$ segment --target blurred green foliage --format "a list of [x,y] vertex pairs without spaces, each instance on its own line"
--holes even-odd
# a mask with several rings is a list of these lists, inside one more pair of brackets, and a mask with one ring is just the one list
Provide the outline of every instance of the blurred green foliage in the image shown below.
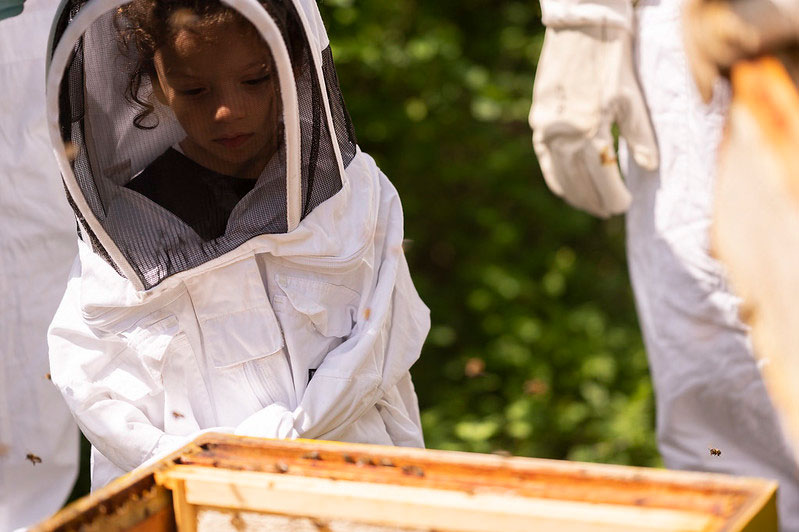
[[432,330],[413,374],[421,404],[427,446],[436,448],[651,466],[660,465],[653,434],[653,395],[626,271],[623,220],[599,221],[568,207],[547,190],[535,160],[527,120],[535,68],[543,39],[539,5],[531,1],[470,0],[404,1],[325,0],[319,4],[329,32],[342,89],[363,150],[371,154],[401,192],[406,220],[407,255],[417,288],[432,312]]

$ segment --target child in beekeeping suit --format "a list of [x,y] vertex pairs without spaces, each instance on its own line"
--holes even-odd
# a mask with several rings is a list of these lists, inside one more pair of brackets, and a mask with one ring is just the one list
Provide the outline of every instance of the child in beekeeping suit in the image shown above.
[[397,192],[368,155],[359,150],[339,88],[327,38],[315,3],[309,0],[258,1],[254,0],[137,0],[125,6],[117,0],[68,1],[55,23],[48,91],[54,141],[68,195],[80,227],[79,255],[62,302],[49,331],[52,376],[93,447],[93,488],[211,429],[270,438],[314,438],[404,446],[423,446],[416,396],[409,375],[429,328],[429,313],[413,287],[402,249],[403,219]]
[[[641,1],[621,0],[541,0],[543,17],[547,30],[535,82],[530,120],[535,150],[549,188],[574,206],[603,218],[626,211],[627,243],[629,267],[656,395],[658,445],[669,468],[712,471],[779,480],[778,503],[782,531],[799,531],[799,468],[783,432],[755,361],[747,329],[738,316],[739,299],[728,288],[722,267],[708,252],[717,148],[724,120],[727,92],[721,85],[712,100],[715,77],[738,57],[761,50],[779,35],[797,31],[797,1],[741,0]],[[619,159],[626,179],[620,179],[610,126],[617,122],[622,139]],[[684,46],[683,20],[694,30]],[[689,4],[687,19],[683,19],[684,4]],[[692,70],[697,75],[699,92],[692,78]],[[715,12],[715,23],[706,17]]]

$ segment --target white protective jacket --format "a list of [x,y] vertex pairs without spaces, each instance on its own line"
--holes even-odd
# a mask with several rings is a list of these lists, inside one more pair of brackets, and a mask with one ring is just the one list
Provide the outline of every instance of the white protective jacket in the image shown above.
[[[269,10],[253,0],[230,2],[255,25],[273,51],[280,84],[285,142],[273,177],[263,178],[232,212],[225,235],[208,244],[147,200],[120,186],[182,134],[162,111],[156,130],[134,130],[123,98],[116,79],[97,82],[116,47],[106,45],[112,33],[109,13],[119,1],[91,0],[77,11],[69,2],[57,19],[48,87],[52,134],[68,191],[79,218],[83,238],[64,298],[51,326],[49,339],[52,375],[93,448],[93,489],[209,429],[270,438],[314,438],[406,446],[423,446],[418,406],[408,370],[418,357],[429,326],[429,312],[414,290],[402,249],[403,221],[398,193],[369,156],[358,150],[339,90],[326,35],[315,2],[308,0],[267,3]],[[307,68],[291,69],[299,48],[285,34],[299,31],[305,48]],[[258,195],[264,190],[284,199],[283,210]],[[83,83],[66,101],[60,83]],[[82,57],[70,54],[84,29]],[[73,162],[61,138],[71,142]],[[76,107],[83,111],[65,120]]]
[[[619,157],[632,198],[626,221],[629,268],[656,395],[658,444],[667,467],[763,477],[779,481],[778,502],[782,531],[799,531],[799,468],[786,441],[765,388],[751,348],[747,330],[738,317],[739,300],[728,288],[721,265],[708,253],[716,151],[724,121],[725,97],[720,92],[710,106],[703,105],[692,80],[683,49],[681,0],[638,1],[634,15],[627,0],[541,0],[545,15],[585,25],[619,20],[636,35],[636,66],[659,144],[660,171],[644,171],[629,154]],[[708,447],[720,448],[722,456],[711,456]]]
[[74,222],[64,198],[47,133],[44,104],[44,78],[47,29],[57,4],[50,0],[29,0],[21,14],[0,21],[0,184],[0,342],[0,530],[7,531],[33,524],[58,510],[69,494],[78,472],[78,430],[57,389],[48,379],[46,331],[66,284],[70,262],[75,253]]

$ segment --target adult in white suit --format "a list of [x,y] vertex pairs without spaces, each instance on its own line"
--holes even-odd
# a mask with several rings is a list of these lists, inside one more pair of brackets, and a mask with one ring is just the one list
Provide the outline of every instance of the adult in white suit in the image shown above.
[[[724,119],[727,95],[720,89],[706,106],[695,84],[683,44],[683,1],[677,0],[619,0],[541,0],[547,32],[536,78],[530,119],[535,147],[548,186],[571,204],[602,217],[626,211],[629,268],[656,394],[658,444],[667,467],[763,477],[779,481],[778,503],[782,530],[799,530],[799,468],[786,441],[753,355],[747,329],[738,316],[739,299],[729,290],[721,266],[708,253],[716,153]],[[726,23],[719,26],[700,25],[703,38],[689,40],[702,97],[711,98],[715,76],[737,57],[752,53],[769,41],[757,23],[749,24],[725,2],[693,1],[691,17],[719,8]],[[618,173],[610,126],[616,122],[623,138],[619,157],[626,181]],[[759,13],[776,6],[765,0],[745,3]],[[709,447],[722,449],[721,457],[710,454]]]
[[66,285],[70,262],[76,251],[75,223],[64,198],[45,123],[44,78],[48,30],[57,5],[53,0],[30,0],[21,12],[21,3],[0,10],[0,43],[0,185],[0,383],[0,530],[5,531],[31,525],[58,510],[70,492],[78,471],[78,430],[55,385],[50,383],[46,331]]

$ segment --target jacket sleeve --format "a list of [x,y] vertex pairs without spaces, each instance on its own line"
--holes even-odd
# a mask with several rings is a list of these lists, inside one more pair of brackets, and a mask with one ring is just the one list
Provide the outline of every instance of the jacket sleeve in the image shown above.
[[547,27],[558,28],[580,26],[596,26],[605,25],[625,29],[632,32],[633,26],[633,6],[631,0],[541,0],[542,20]]
[[95,332],[84,322],[79,304],[80,284],[79,263],[73,271],[64,296],[49,329],[48,338],[52,381],[60,390],[79,426],[92,445],[114,464],[128,472],[153,457],[178,448],[190,439],[185,436],[168,435],[156,427],[146,413],[149,399],[160,394],[158,381],[150,375],[121,337]]
[[237,433],[264,437],[337,439],[337,434],[359,418],[385,395],[393,390],[418,358],[430,325],[429,311],[419,297],[412,283],[402,248],[402,217],[399,199],[386,177],[381,174],[383,196],[378,224],[374,260],[375,265],[370,294],[366,295],[352,334],[343,343],[328,353],[311,380],[297,408],[291,411],[280,405],[272,405],[252,415],[237,428]]

